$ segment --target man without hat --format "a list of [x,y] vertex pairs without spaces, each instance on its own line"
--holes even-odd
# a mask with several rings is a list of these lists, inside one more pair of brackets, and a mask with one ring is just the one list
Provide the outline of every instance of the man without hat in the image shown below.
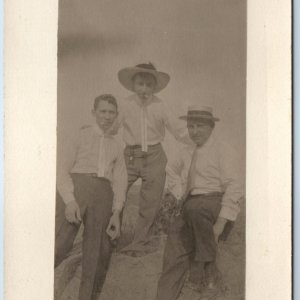
[[123,129],[123,137],[126,145],[125,152],[125,158],[128,175],[128,189],[138,178],[142,179],[139,204],[139,213],[134,238],[131,244],[121,250],[131,256],[139,256],[156,250],[156,246],[150,245],[150,240],[153,230],[153,225],[161,204],[161,200],[165,182],[165,170],[167,159],[161,143],[164,139],[166,128],[179,141],[187,143],[191,143],[186,127],[170,113],[170,109],[166,105],[156,94],[166,87],[170,79],[168,74],[157,70],[150,62],[132,67],[125,68],[119,71],[118,76],[120,82],[127,89],[134,93],[123,101],[121,113],[118,119]]
[[187,115],[180,118],[186,120],[189,134],[194,143],[194,146],[186,146],[174,160],[167,165],[168,182],[168,189],[182,205],[181,214],[176,217],[170,228],[163,259],[163,270],[158,285],[157,300],[173,300],[177,299],[185,281],[190,266],[196,266],[199,272],[197,278],[190,278],[190,282],[197,283],[197,287],[202,289],[202,299],[211,299],[212,294],[217,293],[220,274],[216,265],[217,245],[225,227],[236,219],[240,209],[240,202],[244,195],[237,169],[237,157],[232,149],[226,144],[217,140],[213,133],[215,122],[220,120],[213,116],[213,111],[211,107],[195,105],[189,107]]
[[123,153],[123,147],[114,137],[109,134],[109,130],[118,114],[116,99],[112,95],[107,94],[99,96],[95,99],[92,113],[95,119],[95,124],[90,126],[83,126],[76,137],[64,145],[62,153],[57,166],[58,171],[57,182],[58,194],[56,204],[55,263],[55,268],[64,260],[71,249],[82,221],[84,225],[82,253],[82,273],[78,299],[83,300],[98,299],[106,276],[112,249],[111,240],[117,239],[120,234],[120,213],[125,201],[127,185],[127,173]]

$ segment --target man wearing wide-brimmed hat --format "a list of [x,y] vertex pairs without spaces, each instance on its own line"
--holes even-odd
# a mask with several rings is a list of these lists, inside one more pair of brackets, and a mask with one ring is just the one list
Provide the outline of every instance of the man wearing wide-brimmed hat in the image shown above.
[[133,256],[140,256],[149,252],[156,250],[156,247],[152,247],[149,241],[151,237],[154,221],[161,204],[161,199],[165,183],[165,170],[167,159],[161,144],[164,139],[166,128],[179,141],[187,143],[191,143],[186,127],[170,113],[170,109],[166,105],[156,94],[166,87],[170,79],[167,73],[159,71],[150,63],[145,63],[132,67],[128,67],[119,71],[118,76],[120,82],[125,88],[134,93],[130,96],[119,103],[122,107],[119,118],[120,124],[123,128],[123,137],[126,145],[125,152],[125,158],[128,175],[128,189],[138,178],[142,178],[139,207],[139,214],[135,231],[133,242],[121,251]]
[[216,265],[217,243],[224,238],[224,234],[236,219],[239,212],[240,202],[244,195],[238,174],[236,156],[234,151],[227,145],[216,138],[213,133],[215,123],[220,120],[214,116],[212,108],[207,106],[194,105],[189,107],[187,115],[180,118],[187,121],[188,132],[195,145],[191,146],[186,146],[173,161],[168,163],[167,169],[169,190],[182,206],[181,214],[177,216],[171,225],[164,254],[162,274],[158,284],[157,300],[176,300],[185,281],[190,266],[197,267],[197,278],[192,278],[190,273],[190,280],[198,290],[202,289],[202,299],[209,299],[218,292],[218,285],[220,274]]

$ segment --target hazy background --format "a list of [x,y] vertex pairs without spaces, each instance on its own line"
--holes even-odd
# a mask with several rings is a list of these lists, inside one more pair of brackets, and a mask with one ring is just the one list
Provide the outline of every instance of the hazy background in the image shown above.
[[[119,101],[131,93],[118,84],[117,72],[124,67],[150,61],[159,69],[170,74],[171,80],[167,88],[157,95],[170,105],[175,115],[185,114],[187,104],[197,102],[214,106],[214,114],[221,119],[216,128],[216,132],[233,145],[240,152],[237,161],[241,167],[242,174],[244,174],[246,119],[246,1],[242,0],[122,0],[60,0],[59,8],[58,53],[58,150],[68,136],[82,125],[92,123],[92,118],[90,113],[95,96],[104,93],[113,93]],[[172,137],[167,136],[164,146],[169,156],[177,144]]]

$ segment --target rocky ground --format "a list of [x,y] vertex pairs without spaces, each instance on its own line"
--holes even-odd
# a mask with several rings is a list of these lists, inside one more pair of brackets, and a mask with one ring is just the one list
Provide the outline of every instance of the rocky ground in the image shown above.
[[[158,251],[140,258],[133,258],[118,253],[118,249],[129,243],[132,237],[138,210],[138,187],[135,186],[131,189],[124,214],[123,227],[123,235],[118,247],[112,257],[108,274],[99,300],[154,300],[156,293],[157,283],[162,267],[162,256],[166,237],[164,230],[168,222],[170,210],[170,205],[165,205],[161,213],[157,223],[157,233],[154,238],[154,242],[159,244]],[[244,207],[229,237],[226,242],[222,242],[219,247],[218,264],[223,277],[221,292],[213,300],[244,300],[245,287],[245,210]],[[60,300],[73,300],[77,299],[80,280],[81,268],[80,264],[81,258],[81,231],[77,239],[72,253],[64,263],[55,270],[55,299]],[[183,289],[181,294],[179,300],[200,300],[202,295],[190,289],[187,284]]]

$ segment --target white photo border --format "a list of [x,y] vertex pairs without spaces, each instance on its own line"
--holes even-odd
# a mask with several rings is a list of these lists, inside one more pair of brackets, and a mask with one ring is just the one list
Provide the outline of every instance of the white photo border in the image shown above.
[[[4,264],[5,281],[4,292],[5,299],[53,299],[53,270],[54,226],[56,146],[57,52],[57,27],[58,5],[57,1],[44,1],[30,0],[25,2],[18,0],[10,0],[5,7],[5,45],[4,49],[5,77],[5,198],[4,213],[5,217]],[[287,1],[248,0],[247,120],[247,225],[246,300],[265,299],[279,300],[291,298],[291,63],[290,57],[291,47],[291,2]]]

